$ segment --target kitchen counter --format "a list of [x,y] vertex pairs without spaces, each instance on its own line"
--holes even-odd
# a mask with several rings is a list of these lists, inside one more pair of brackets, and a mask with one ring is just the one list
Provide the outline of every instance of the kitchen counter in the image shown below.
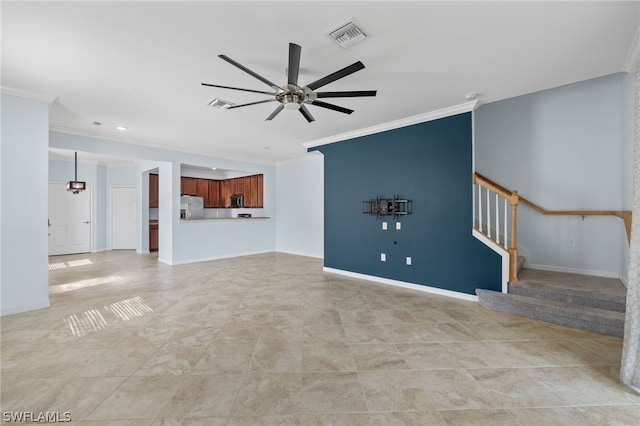
[[255,216],[251,217],[235,217],[213,218],[205,218],[179,219],[179,222],[197,222],[218,221],[227,221],[232,220],[234,221],[239,220],[243,220],[270,219],[270,217],[260,217]]

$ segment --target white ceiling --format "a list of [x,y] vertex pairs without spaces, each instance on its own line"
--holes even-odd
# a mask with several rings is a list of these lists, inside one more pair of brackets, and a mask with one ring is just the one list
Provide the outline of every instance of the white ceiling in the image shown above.
[[[303,156],[305,143],[461,104],[474,91],[482,104],[622,71],[636,60],[640,2],[395,2],[329,2],[323,1],[261,2],[18,2],[2,1],[2,42],[1,85],[3,91],[57,97],[51,109],[51,129],[219,157],[274,164]],[[326,86],[322,90],[378,90],[378,97],[333,99],[327,101],[355,110],[352,116],[309,105],[316,122],[308,123],[298,111],[283,111],[272,121],[264,121],[277,104],[268,103],[231,110],[214,109],[205,103],[216,96],[237,104],[265,99],[265,95],[200,86],[201,82],[270,91],[263,83],[216,57],[223,53],[270,80],[284,84],[289,41],[302,45],[300,81],[303,85],[360,60],[367,68]],[[370,38],[347,49],[337,46],[326,33],[353,16],[360,22]],[[116,130],[116,125],[129,127],[126,132]]]

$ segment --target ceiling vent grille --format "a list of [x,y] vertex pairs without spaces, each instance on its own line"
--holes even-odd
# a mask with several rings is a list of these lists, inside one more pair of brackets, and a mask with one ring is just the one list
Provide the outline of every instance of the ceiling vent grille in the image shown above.
[[232,106],[234,106],[234,104],[228,101],[217,98],[213,98],[207,102],[207,105],[217,108],[222,109],[226,109]]
[[330,31],[328,34],[343,48],[349,47],[367,38],[367,35],[362,28],[362,26],[353,19]]

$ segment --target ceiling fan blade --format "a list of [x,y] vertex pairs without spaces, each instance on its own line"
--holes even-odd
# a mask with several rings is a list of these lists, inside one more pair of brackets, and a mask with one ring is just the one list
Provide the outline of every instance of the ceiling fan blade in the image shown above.
[[300,63],[301,51],[301,46],[293,43],[289,43],[288,73],[288,84],[297,85],[298,83],[298,79]]
[[314,90],[318,88],[328,84],[332,82],[347,76],[364,68],[365,68],[364,64],[359,61],[333,73],[326,76],[307,85],[308,89]]
[[300,109],[299,110],[301,113],[309,123],[310,123],[316,120],[314,118],[308,110],[305,105],[300,105]]
[[281,104],[267,117],[265,121],[269,121],[271,120],[284,109],[284,106]]
[[316,92],[317,98],[330,98],[351,97],[363,97],[376,96],[377,92],[376,90],[368,90],[366,91],[344,91],[322,92]]
[[231,109],[243,107],[248,106],[265,103],[270,102],[272,102],[276,100],[275,98],[271,99],[264,100],[248,103],[238,105],[234,105],[227,108],[225,109]]
[[332,104],[316,100],[316,101],[311,102],[311,105],[313,105],[321,107],[340,112],[347,114],[351,114],[354,110],[349,109]]
[[201,85],[206,86],[219,88],[236,90],[249,92],[256,93],[266,94],[271,95],[275,95],[276,93],[275,92],[271,92],[261,91],[249,89],[240,88],[227,86],[218,85],[205,83],[201,83]]
[[217,56],[245,72],[264,83],[273,88],[278,88],[279,86],[267,79],[263,77],[246,67],[237,62],[230,58],[222,54]]

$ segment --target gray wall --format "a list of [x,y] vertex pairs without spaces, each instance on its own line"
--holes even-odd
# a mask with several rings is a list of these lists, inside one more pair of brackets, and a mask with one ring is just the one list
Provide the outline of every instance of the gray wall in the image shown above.
[[[476,170],[508,188],[518,190],[521,195],[549,210],[612,210],[629,209],[632,166],[625,163],[633,154],[623,118],[633,113],[623,101],[625,89],[628,85],[628,74],[616,74],[481,106],[475,114],[475,134]],[[518,242],[529,254],[528,262],[535,267],[612,276],[624,276],[625,238],[623,222],[616,217],[581,217],[543,216],[526,207],[519,207]],[[568,240],[575,240],[576,248],[568,247]]]
[[322,258],[323,252],[324,225],[323,227],[324,213],[323,156],[317,153],[313,153],[299,160],[278,165],[276,173],[277,178],[276,193],[276,250],[290,253]]
[[48,241],[47,230],[48,192],[47,179],[49,108],[48,102],[32,100],[2,93],[0,97],[1,104],[0,189],[0,315],[4,315],[41,308],[49,306],[48,279]]

